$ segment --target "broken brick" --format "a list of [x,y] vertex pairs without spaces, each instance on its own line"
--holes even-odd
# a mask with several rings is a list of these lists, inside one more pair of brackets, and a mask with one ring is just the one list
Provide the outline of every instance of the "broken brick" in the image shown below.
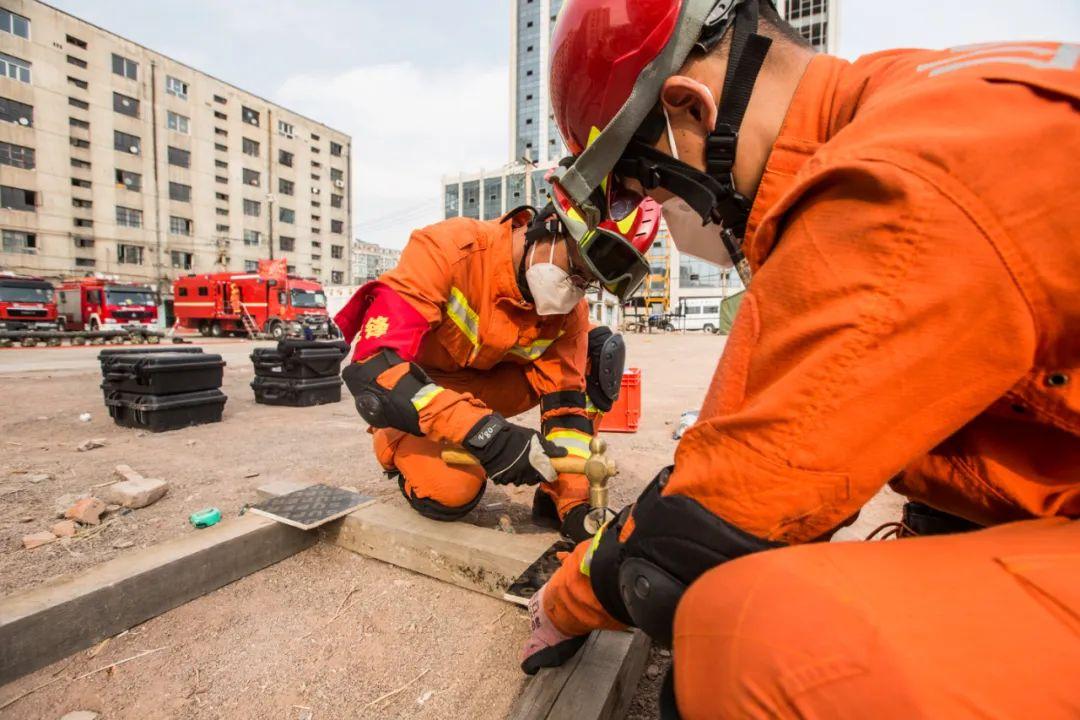
[[105,503],[98,499],[92,497],[88,497],[79,500],[64,513],[65,518],[71,519],[83,524],[92,525],[96,525],[100,523],[100,516],[105,510]]

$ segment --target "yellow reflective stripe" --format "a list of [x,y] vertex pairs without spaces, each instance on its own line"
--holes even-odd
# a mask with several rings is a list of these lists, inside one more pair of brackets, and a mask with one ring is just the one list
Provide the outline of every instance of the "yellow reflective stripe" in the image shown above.
[[412,398],[411,403],[418,412],[422,411],[436,396],[445,389],[433,383],[430,383],[420,388]]
[[598,410],[597,405],[596,407],[589,396],[586,396],[586,412],[597,412]]
[[617,228],[624,236],[628,234],[633,225],[633,224],[637,217],[640,208],[635,208],[634,210],[621,220],[616,221]]
[[579,567],[579,571],[586,576],[591,576],[591,563],[596,550],[600,542],[601,537],[607,526],[606,522],[597,532],[594,536],[586,552],[582,557]]
[[478,333],[479,321],[478,315],[469,305],[464,293],[456,287],[452,287],[446,308],[449,317],[467,337],[476,349],[480,346]]
[[567,449],[569,455],[583,458],[587,458],[591,455],[589,446],[592,436],[586,433],[570,429],[561,428],[553,430],[546,436],[548,440],[559,446]]
[[540,339],[527,346],[516,346],[510,349],[508,353],[530,360],[537,360],[556,339]]

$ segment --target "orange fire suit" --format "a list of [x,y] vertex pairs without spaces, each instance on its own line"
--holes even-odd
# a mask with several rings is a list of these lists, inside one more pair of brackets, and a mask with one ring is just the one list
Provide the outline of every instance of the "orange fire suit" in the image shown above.
[[[348,339],[357,334],[355,361],[365,360],[382,348],[390,348],[421,367],[433,383],[411,401],[419,414],[420,437],[390,428],[374,431],[374,450],[383,467],[398,472],[403,493],[418,511],[443,520],[462,516],[478,503],[486,483],[482,468],[443,464],[439,453],[448,444],[461,445],[470,429],[493,410],[509,418],[541,404],[543,430],[550,441],[579,456],[587,457],[592,426],[585,409],[585,377],[589,314],[584,300],[568,315],[540,317],[521,295],[512,256],[512,232],[522,232],[520,215],[512,220],[483,222],[462,218],[446,220],[413,233],[397,266],[360,290],[336,319]],[[582,474],[560,474],[554,483],[543,486],[562,518],[571,507],[587,501],[588,483]],[[407,361],[386,370],[377,381],[389,389],[409,368]]]
[[[683,437],[660,498],[693,502],[719,523],[740,529],[764,545],[805,543],[827,538],[891,479],[898,492],[984,526],[1036,518],[1080,518],[1080,182],[1080,48],[1048,42],[928,51],[887,51],[852,62],[816,56],[799,84],[764,172],[749,221],[744,248],[755,273],[697,422]],[[769,705],[761,693],[779,683],[841,693],[831,707],[845,707],[845,674],[878,673],[892,662],[900,671],[884,676],[922,715],[955,664],[1042,662],[1042,675],[1075,676],[1080,577],[1076,572],[1077,526],[1059,523],[1019,523],[1013,529],[852,548],[835,545],[765,551],[708,572],[684,596],[674,627],[675,690],[685,717],[800,715],[798,703]],[[618,624],[596,596],[609,597],[590,564],[598,539],[571,552],[547,587],[544,609],[558,630],[571,635]],[[1015,680],[985,669],[962,674],[965,696],[978,695],[987,709],[1008,693],[1023,693],[1031,716],[1060,716],[1061,696],[1043,699]],[[965,613],[971,596],[993,594],[994,605],[978,604],[982,631],[1015,636],[1012,644],[972,643]],[[814,604],[798,621],[779,621],[750,607],[766,589],[774,594],[764,606]],[[632,513],[617,532],[619,553],[644,532],[651,538],[667,530],[644,525]],[[927,592],[913,571],[920,566],[936,584],[910,617],[908,595]],[[909,584],[879,583],[896,557]],[[819,658],[790,678],[783,657]],[[719,696],[740,681],[738,710]],[[923,663],[920,673],[908,673],[897,651]],[[808,717],[883,715],[875,713],[807,712]],[[850,629],[856,638],[883,640],[885,646],[842,641]],[[851,604],[865,588],[874,601]],[[827,633],[840,639],[828,646],[817,641]],[[918,621],[919,633],[901,632]]]

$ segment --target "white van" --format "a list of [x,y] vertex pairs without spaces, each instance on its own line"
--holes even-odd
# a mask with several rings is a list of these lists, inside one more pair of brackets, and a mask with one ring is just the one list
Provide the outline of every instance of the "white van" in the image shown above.
[[720,298],[683,298],[681,302],[682,315],[681,322],[677,324],[685,331],[702,331],[712,333],[718,332],[720,325]]

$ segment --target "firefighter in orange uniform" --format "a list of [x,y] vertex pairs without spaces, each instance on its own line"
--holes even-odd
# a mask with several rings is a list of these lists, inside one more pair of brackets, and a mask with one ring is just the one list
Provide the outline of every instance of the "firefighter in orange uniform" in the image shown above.
[[[631,506],[570,555],[532,603],[533,629],[522,665],[527,672],[565,660],[591,628],[636,625],[674,649],[664,700],[668,717],[1080,717],[1080,336],[1080,184],[1080,46],[1052,43],[990,44],[946,51],[892,50],[851,62],[813,53],[767,0],[566,0],[552,36],[551,91],[556,120],[575,159],[553,179],[566,232],[584,242],[643,194],[659,201],[678,248],[739,270],[749,287],[696,425],[686,432],[674,458]],[[908,498],[900,540],[887,543],[824,543],[889,481]]]
[[[557,474],[548,458],[570,454],[587,458],[593,429],[587,402],[608,409],[617,392],[624,352],[621,338],[606,328],[589,329],[585,289],[600,278],[573,258],[564,239],[551,234],[552,214],[522,207],[500,220],[483,222],[464,218],[449,219],[413,233],[396,268],[362,287],[334,319],[348,341],[356,340],[353,362],[342,372],[362,415],[373,428],[375,454],[387,471],[396,475],[404,497],[419,513],[436,520],[456,520],[471,511],[482,497],[487,480],[500,484],[539,485],[534,501],[534,515],[558,522],[564,535],[577,539],[588,537],[583,528],[589,487],[583,474]],[[447,465],[439,456],[446,446],[461,446],[481,461],[479,466]],[[506,420],[539,405],[542,434]],[[650,243],[658,218],[658,207],[647,224],[653,231],[642,235]]]

